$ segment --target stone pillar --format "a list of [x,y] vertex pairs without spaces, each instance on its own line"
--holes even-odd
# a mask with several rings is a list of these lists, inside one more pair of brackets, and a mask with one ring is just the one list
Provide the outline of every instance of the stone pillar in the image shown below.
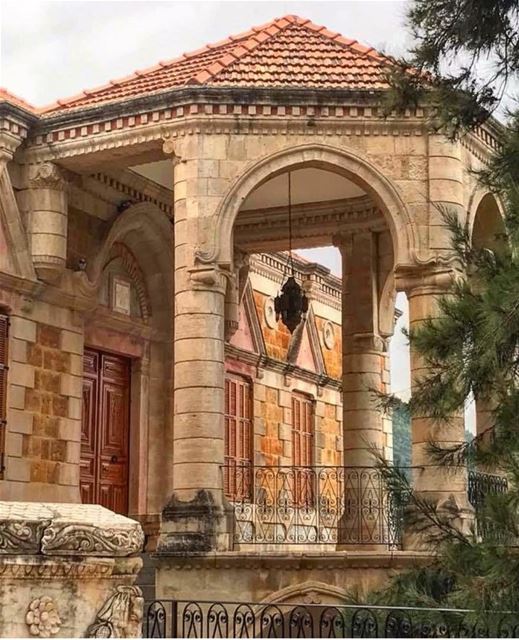
[[33,168],[30,175],[30,213],[29,226],[30,244],[34,267],[39,278],[50,283],[56,282],[65,268],[67,244],[67,204],[66,183],[60,170],[54,163],[44,163]]
[[178,162],[175,168],[174,190],[175,204],[174,377],[173,493],[162,513],[161,533],[158,544],[158,553],[197,552],[229,548],[228,526],[232,512],[227,507],[223,493],[224,431],[224,311],[228,274],[215,263],[206,264],[196,261],[195,254],[200,242],[202,221],[198,219],[198,198],[185,196],[188,192],[196,194],[196,167],[191,166],[191,162]]
[[[412,479],[413,489],[423,497],[440,506],[446,503],[457,505],[461,510],[462,518],[470,517],[470,509],[467,498],[467,472],[465,468],[442,467],[432,460],[428,450],[431,441],[446,448],[464,442],[464,417],[461,413],[453,416],[447,424],[439,423],[427,415],[413,415],[411,420],[412,438]],[[409,305],[409,329],[414,331],[428,318],[437,318],[439,311],[438,298],[448,292],[454,273],[451,269],[416,268],[397,275],[397,287],[407,293]],[[411,387],[412,393],[416,388],[417,384],[429,371],[422,357],[411,348],[410,356],[411,364]],[[424,545],[419,536],[410,531],[404,540],[405,547],[409,548]]]
[[383,414],[377,403],[374,390],[385,392],[386,341],[379,335],[379,302],[377,239],[374,233],[368,231],[343,236],[337,244],[341,250],[343,277],[342,315],[343,361],[343,425],[345,508],[339,531],[340,546],[373,548],[373,545],[387,547],[388,536],[387,527],[386,499],[380,474],[375,468],[376,460],[370,450],[372,446],[383,453],[385,445]]

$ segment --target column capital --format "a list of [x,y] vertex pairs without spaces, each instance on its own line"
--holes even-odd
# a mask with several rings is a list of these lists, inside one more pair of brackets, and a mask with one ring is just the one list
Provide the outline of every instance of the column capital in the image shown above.
[[179,145],[172,138],[168,136],[164,136],[163,139],[162,150],[165,155],[170,156],[174,167],[178,164],[183,161],[181,156],[179,153]]
[[188,270],[193,289],[198,290],[214,291],[218,293],[225,294],[228,280],[234,283],[235,279],[234,274],[222,268],[216,263],[211,263],[207,264],[198,264]]
[[453,284],[462,273],[453,262],[447,263],[436,261],[428,264],[400,265],[395,270],[395,286],[397,291],[403,291],[409,296],[418,294],[422,295],[426,294],[435,295],[446,293],[450,290]]
[[344,337],[344,353],[384,353],[388,351],[389,341],[377,334],[371,333],[356,333]]
[[65,190],[67,183],[65,172],[54,163],[50,162],[45,162],[40,164],[30,167],[29,172],[29,186],[32,188],[43,188],[57,190]]

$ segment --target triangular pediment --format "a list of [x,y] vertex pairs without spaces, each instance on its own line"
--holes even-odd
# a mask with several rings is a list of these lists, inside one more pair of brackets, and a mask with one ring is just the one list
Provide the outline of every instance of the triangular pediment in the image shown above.
[[310,306],[305,318],[296,329],[292,335],[290,342],[288,353],[288,361],[304,370],[310,371],[314,373],[321,374],[325,372],[324,362],[315,322],[315,317]]
[[229,344],[242,350],[258,354],[265,354],[265,347],[263,337],[255,303],[254,302],[252,287],[248,279],[244,289],[239,309],[239,315],[238,328],[230,339]]

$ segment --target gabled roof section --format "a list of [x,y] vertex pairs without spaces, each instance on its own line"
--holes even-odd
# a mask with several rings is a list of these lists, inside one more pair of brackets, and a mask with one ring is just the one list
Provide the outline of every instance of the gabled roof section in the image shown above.
[[169,61],[161,62],[157,65],[91,90],[86,90],[75,96],[57,102],[43,109],[41,113],[51,113],[95,106],[106,103],[116,102],[188,86],[270,88],[355,89],[381,89],[388,86],[383,73],[392,63],[391,59],[378,53],[373,49],[341,36],[298,16],[288,15],[240,34]]

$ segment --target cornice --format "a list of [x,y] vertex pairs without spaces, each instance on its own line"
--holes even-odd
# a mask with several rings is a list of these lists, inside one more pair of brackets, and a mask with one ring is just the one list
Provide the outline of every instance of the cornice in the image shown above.
[[311,569],[340,570],[346,570],[354,568],[397,568],[412,567],[422,563],[429,564],[435,555],[428,552],[412,551],[388,551],[384,552],[338,551],[331,549],[325,552],[309,551],[297,551],[286,549],[279,552],[265,551],[261,545],[257,545],[257,550],[249,552],[238,551],[230,552],[217,552],[205,554],[194,554],[154,553],[152,557],[160,558],[161,562],[170,569],[185,571],[207,569],[232,569],[236,570],[277,569],[295,571]]
[[259,370],[263,369],[284,375],[288,375],[314,384],[320,387],[326,387],[335,389],[338,391],[342,391],[342,381],[325,375],[306,370],[296,365],[282,361],[277,360],[269,356],[262,354],[256,354],[227,343],[225,345],[225,356],[246,364],[257,367]]
[[72,109],[64,109],[54,113],[42,114],[36,118],[40,128],[66,124],[91,122],[107,115],[113,117],[121,117],[138,114],[143,112],[194,104],[215,104],[246,105],[255,104],[270,105],[315,104],[342,105],[368,105],[373,108],[380,105],[383,99],[384,91],[368,90],[335,89],[281,88],[214,87],[192,86],[159,91],[154,93],[126,99]]
[[36,162],[51,159],[59,160],[117,148],[119,154],[124,147],[144,148],[149,153],[154,152],[157,158],[163,158],[162,145],[165,135],[174,138],[202,133],[206,135],[237,134],[287,135],[396,136],[423,136],[426,132],[424,119],[411,116],[399,118],[392,117],[384,118],[370,111],[356,107],[338,106],[333,107],[317,106],[284,106],[268,107],[256,105],[219,105],[215,114],[215,105],[193,104],[135,116],[130,116],[67,129],[54,130],[47,133],[32,134],[25,153],[27,161]]
[[[387,224],[382,213],[374,204],[369,195],[360,197],[321,202],[299,204],[292,207],[294,238],[318,245],[323,237],[329,236],[346,227],[349,231],[356,230],[383,230],[387,228]],[[287,231],[288,209],[284,206],[261,209],[241,211],[236,221],[234,234],[235,242],[242,249],[269,250],[269,244],[279,245],[285,242]]]
[[130,170],[115,173],[111,172],[99,173],[89,177],[88,182],[90,186],[95,188],[96,184],[101,185],[119,193],[131,201],[142,202],[150,202],[156,206],[172,219],[173,215],[173,205],[172,207],[173,196],[171,191],[138,174]]

